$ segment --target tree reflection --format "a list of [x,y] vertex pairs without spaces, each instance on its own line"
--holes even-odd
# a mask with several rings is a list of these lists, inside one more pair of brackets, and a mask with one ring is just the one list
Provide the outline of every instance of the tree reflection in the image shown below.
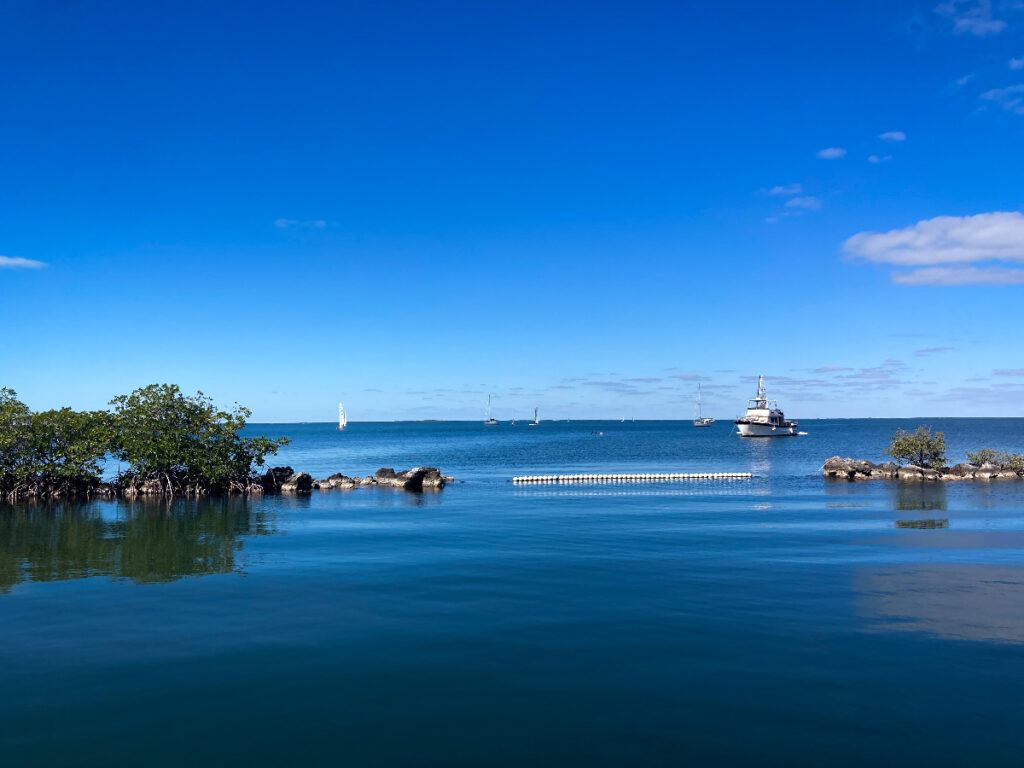
[[901,511],[943,511],[948,509],[947,490],[945,484],[941,482],[913,483],[902,482],[892,483],[895,509]]
[[127,578],[140,583],[168,581],[189,576],[239,571],[238,557],[245,537],[274,533],[275,527],[264,511],[255,511],[247,498],[230,497],[221,499],[138,502],[99,502],[87,505],[26,506],[0,507],[0,592],[6,592],[22,581],[50,581],[99,576]]

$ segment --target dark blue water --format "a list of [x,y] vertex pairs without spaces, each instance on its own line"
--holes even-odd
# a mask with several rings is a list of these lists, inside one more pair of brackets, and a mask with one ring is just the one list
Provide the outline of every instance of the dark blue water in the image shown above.
[[[696,431],[686,423],[545,423],[540,428],[454,424],[354,424],[342,435],[327,425],[273,425],[256,428],[294,438],[279,459],[316,475],[432,463],[465,480],[434,495],[367,489],[295,498],[0,508],[0,750],[4,765],[449,765],[750,763],[788,765],[899,763],[1019,765],[1024,744],[1024,483],[929,485],[825,482],[817,473],[824,458],[836,453],[879,459],[898,421],[806,421],[807,437],[762,441],[741,441],[726,424]],[[627,469],[753,471],[755,479],[623,486],[512,487],[512,474]],[[967,447],[1024,450],[1024,420],[936,420],[957,460]]]

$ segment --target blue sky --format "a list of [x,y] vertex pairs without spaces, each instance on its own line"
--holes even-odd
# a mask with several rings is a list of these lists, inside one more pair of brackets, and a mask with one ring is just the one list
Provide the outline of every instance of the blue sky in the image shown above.
[[341,398],[354,419],[479,418],[489,391],[499,419],[540,409],[547,417],[690,417],[696,380],[704,381],[707,412],[725,418],[740,412],[759,372],[791,416],[1024,415],[1024,350],[1018,329],[1024,277],[1024,2],[794,3],[173,3],[59,2],[3,4],[0,26],[0,379],[35,407],[101,407],[112,395],[159,380],[252,406],[255,420],[330,420]]

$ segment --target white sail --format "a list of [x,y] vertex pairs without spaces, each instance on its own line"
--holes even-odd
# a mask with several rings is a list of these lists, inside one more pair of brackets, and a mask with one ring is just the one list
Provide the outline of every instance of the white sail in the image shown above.
[[343,404],[339,402],[338,411],[338,429],[343,431],[346,427],[348,422],[346,413]]

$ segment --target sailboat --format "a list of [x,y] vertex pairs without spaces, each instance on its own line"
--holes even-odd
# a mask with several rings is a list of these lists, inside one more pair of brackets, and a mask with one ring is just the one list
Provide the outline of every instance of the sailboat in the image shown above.
[[700,383],[698,383],[698,391],[695,406],[695,417],[693,421],[694,427],[709,427],[716,421],[710,417],[704,417],[702,414],[702,396]]
[[347,416],[343,404],[339,402],[338,411],[338,431],[344,430],[347,426],[348,421]]
[[512,419],[510,423],[511,426],[516,426],[517,422],[516,421],[515,411],[513,411]]
[[531,427],[539,426],[540,422],[538,416],[538,408],[535,407],[534,419],[530,424]]
[[493,418],[492,414],[491,405],[492,397],[489,393],[488,397],[487,404],[486,418],[484,422],[485,426],[496,426],[500,423],[495,419]]

